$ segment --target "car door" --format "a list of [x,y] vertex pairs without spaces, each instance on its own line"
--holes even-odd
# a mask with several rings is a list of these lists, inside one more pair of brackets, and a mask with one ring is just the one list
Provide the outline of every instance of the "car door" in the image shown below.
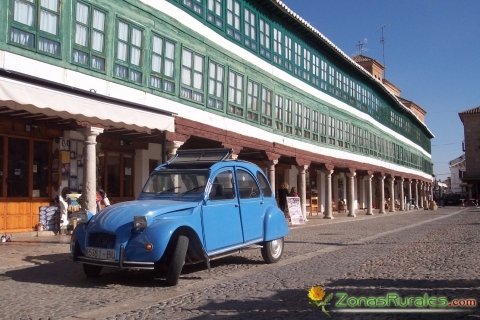
[[215,253],[215,251],[222,251],[234,246],[243,244],[243,236],[238,199],[234,187],[234,170],[232,166],[216,173],[207,198],[202,208],[203,231],[203,235],[206,249],[209,254]]
[[239,196],[240,212],[242,222],[244,239],[245,242],[256,242],[259,240],[263,239],[264,204],[260,190],[260,189],[255,179],[249,171],[241,168],[237,168],[236,173],[236,178]]

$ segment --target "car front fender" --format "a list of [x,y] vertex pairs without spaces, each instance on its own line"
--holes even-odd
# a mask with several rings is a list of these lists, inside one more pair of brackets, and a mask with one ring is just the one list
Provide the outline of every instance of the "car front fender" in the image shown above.
[[[140,232],[130,238],[125,248],[125,254],[128,259],[135,260],[156,262],[161,260],[164,256],[173,237],[175,237],[179,230],[188,230],[188,235],[192,235],[195,234],[197,239],[200,239],[199,236],[198,226],[190,224],[185,224],[185,221],[181,219],[159,219],[142,232]],[[152,244],[153,248],[151,252],[145,251],[145,244],[148,243]]]

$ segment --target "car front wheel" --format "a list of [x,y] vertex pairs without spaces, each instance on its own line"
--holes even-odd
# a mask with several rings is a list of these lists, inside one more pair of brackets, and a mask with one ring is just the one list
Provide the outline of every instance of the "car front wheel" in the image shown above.
[[262,256],[266,263],[275,263],[279,261],[283,253],[284,245],[284,239],[282,238],[264,242],[261,252]]
[[173,286],[177,285],[183,266],[185,263],[185,259],[188,247],[189,242],[189,238],[187,236],[181,235],[177,238],[173,253],[168,266],[166,278],[166,285]]

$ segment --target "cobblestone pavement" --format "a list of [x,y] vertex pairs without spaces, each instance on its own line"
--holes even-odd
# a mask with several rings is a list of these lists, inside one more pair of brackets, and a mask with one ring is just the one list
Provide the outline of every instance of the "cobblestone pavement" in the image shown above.
[[[0,303],[3,319],[230,319],[327,319],[321,309],[308,304],[307,291],[316,284],[322,285],[327,293],[346,292],[350,297],[369,296],[384,296],[388,293],[398,293],[401,297],[414,296],[445,296],[449,298],[475,298],[480,302],[480,209],[450,207],[432,211],[416,211],[370,216],[360,214],[355,219],[339,216],[332,221],[313,217],[305,226],[294,226],[286,240],[286,250],[280,262],[273,265],[264,264],[258,249],[245,251],[213,262],[211,273],[203,265],[185,267],[179,285],[173,288],[164,286],[161,279],[156,279],[148,272],[104,271],[97,280],[86,279],[79,264],[70,261],[67,236],[29,237],[14,236],[12,242],[0,244]],[[479,308],[467,312],[425,314],[413,313],[390,314],[344,313],[349,309],[338,309],[332,304],[327,307],[332,319],[480,319]]]

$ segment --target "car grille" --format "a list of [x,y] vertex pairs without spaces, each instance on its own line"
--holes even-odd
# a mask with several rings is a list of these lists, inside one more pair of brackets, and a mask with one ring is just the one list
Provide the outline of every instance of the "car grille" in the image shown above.
[[93,247],[111,249],[113,249],[115,245],[116,236],[112,234],[102,233],[90,233],[88,237],[88,246]]

